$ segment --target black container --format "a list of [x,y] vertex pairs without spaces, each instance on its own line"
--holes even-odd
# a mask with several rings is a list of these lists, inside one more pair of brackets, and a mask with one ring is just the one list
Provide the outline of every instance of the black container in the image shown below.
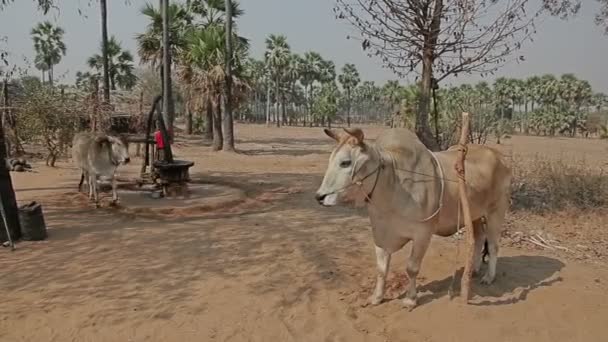
[[32,203],[19,207],[19,217],[21,229],[21,239],[28,241],[35,241],[47,239],[47,232],[41,205],[35,202],[30,202]]

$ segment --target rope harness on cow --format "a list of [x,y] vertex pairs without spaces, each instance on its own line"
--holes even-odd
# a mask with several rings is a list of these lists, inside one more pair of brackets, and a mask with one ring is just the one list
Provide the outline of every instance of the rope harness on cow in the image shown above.
[[[439,170],[439,177],[414,171],[397,168],[393,158],[393,167],[395,170],[407,172],[414,174],[422,175],[433,178],[438,178],[440,181],[440,196],[437,208],[431,215],[419,221],[421,223],[429,221],[438,215],[443,206],[443,199],[445,191],[445,181],[443,169],[436,155],[432,151],[428,150],[437,166]],[[365,193],[365,200],[367,203],[371,203],[373,193],[377,185],[379,177],[380,170],[384,168],[384,163],[381,155],[379,153],[379,164],[373,171],[358,181],[354,182],[349,185],[335,192],[338,192],[344,190],[353,185],[357,185],[362,191],[363,181],[375,173],[376,176],[373,187],[369,193]],[[354,177],[360,171],[355,169],[356,163],[350,178],[354,181]],[[447,181],[453,181],[452,179]]]

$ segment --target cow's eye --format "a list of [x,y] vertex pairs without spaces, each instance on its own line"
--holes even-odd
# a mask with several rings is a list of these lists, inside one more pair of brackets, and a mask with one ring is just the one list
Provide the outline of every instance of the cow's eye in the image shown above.
[[345,168],[350,167],[352,163],[351,160],[345,160],[341,162],[340,163],[340,167]]

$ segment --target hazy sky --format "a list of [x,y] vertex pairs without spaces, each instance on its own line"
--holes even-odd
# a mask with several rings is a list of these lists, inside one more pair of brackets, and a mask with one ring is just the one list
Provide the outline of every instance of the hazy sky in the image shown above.
[[[355,33],[346,23],[335,20],[332,10],[334,0],[240,0],[246,14],[238,21],[239,33],[251,40],[253,56],[262,58],[265,37],[271,33],[281,33],[286,35],[293,50],[299,54],[312,49],[334,61],[339,68],[346,62],[356,64],[364,80],[372,80],[379,83],[396,78],[391,72],[381,67],[378,59],[368,58],[362,51],[359,42],[346,39],[346,35]],[[596,91],[608,92],[608,36],[603,35],[602,29],[593,24],[593,16],[597,8],[594,1],[586,1],[583,11],[575,18],[565,22],[554,18],[548,18],[538,25],[538,33],[533,44],[528,43],[521,52],[527,59],[521,64],[511,63],[502,69],[497,76],[526,77],[532,74],[555,73],[575,73],[578,77],[589,80]],[[72,80],[76,71],[86,70],[85,60],[98,51],[100,36],[99,12],[95,0],[61,0],[60,12],[52,12],[45,18],[62,26],[66,30],[65,41],[68,49],[67,55],[56,68],[55,76],[64,75],[67,80]],[[29,32],[36,23],[45,19],[36,9],[34,0],[18,0],[0,13],[0,36],[8,37],[8,42],[0,44],[11,52],[11,61],[21,64],[24,57],[33,60],[34,52]],[[109,22],[109,32],[117,38],[136,55],[135,34],[143,31],[147,23],[145,18],[139,13],[145,1],[141,0],[121,0],[108,0]],[[456,82],[478,81],[478,77],[462,76]],[[78,15],[79,8],[87,17]],[[32,70],[32,74],[38,75],[37,70]],[[155,5],[159,0],[151,0]],[[93,7],[89,7],[89,2],[93,2]]]

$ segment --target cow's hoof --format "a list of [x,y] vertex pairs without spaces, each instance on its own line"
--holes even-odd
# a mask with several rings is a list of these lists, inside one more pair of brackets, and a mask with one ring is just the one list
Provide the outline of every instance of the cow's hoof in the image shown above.
[[402,302],[403,307],[411,311],[416,307],[417,303],[416,299],[407,298],[407,297],[403,299]]
[[119,201],[117,198],[116,200],[112,200],[110,203],[110,206],[115,207],[119,205]]
[[372,295],[369,299],[368,303],[369,302],[372,306],[375,306],[381,304],[383,301],[383,297],[381,296]]
[[482,279],[480,281],[481,284],[489,285],[493,283],[494,279],[495,278],[488,273],[486,273]]

